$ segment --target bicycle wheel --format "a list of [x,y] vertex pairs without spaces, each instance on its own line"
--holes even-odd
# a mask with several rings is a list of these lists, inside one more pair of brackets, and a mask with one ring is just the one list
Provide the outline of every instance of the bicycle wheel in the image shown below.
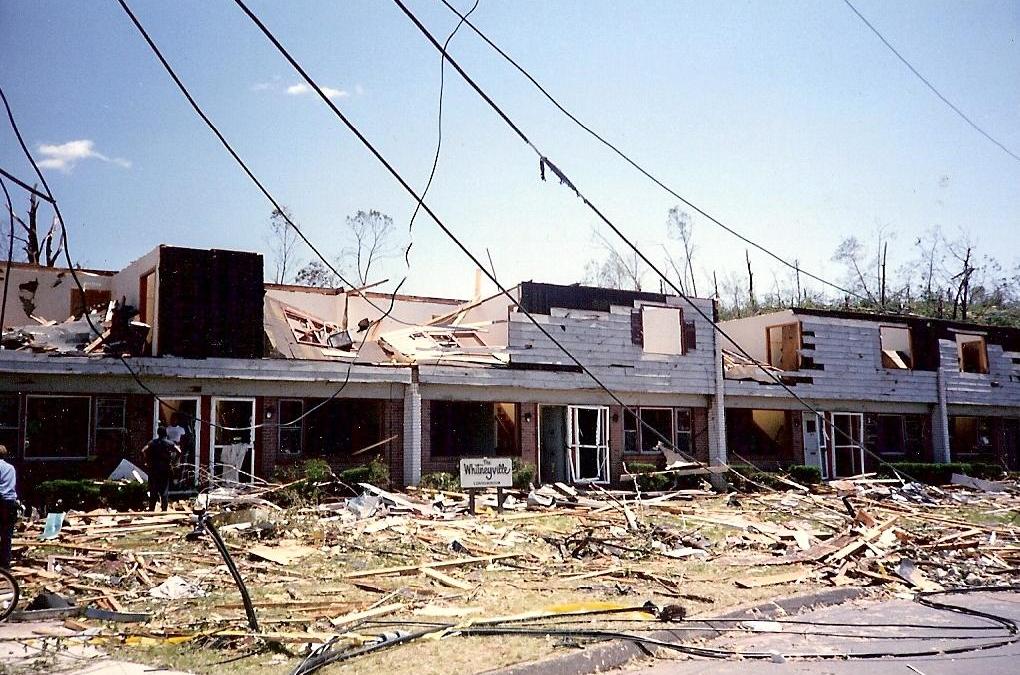
[[0,568],[0,621],[7,619],[14,611],[18,602],[20,594],[20,589],[13,575],[7,570]]

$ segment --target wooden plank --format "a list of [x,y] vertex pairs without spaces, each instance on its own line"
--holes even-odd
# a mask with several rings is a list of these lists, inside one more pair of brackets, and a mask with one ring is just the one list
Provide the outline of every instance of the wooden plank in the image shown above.
[[405,607],[402,603],[394,603],[351,613],[330,619],[330,623],[336,627],[362,620],[390,614],[399,611]]
[[428,567],[424,567],[419,571],[426,576],[446,586],[463,590],[472,590],[473,586],[466,582],[456,579],[437,570]]
[[733,580],[737,586],[748,589],[797,582],[809,577],[814,573],[809,569],[800,569],[771,575],[743,577]]
[[464,558],[426,563],[419,565],[405,565],[351,572],[344,574],[344,578],[357,578],[419,571],[423,568],[441,568],[478,563],[485,563],[512,558],[519,557],[524,554],[516,553],[509,553],[496,555]]

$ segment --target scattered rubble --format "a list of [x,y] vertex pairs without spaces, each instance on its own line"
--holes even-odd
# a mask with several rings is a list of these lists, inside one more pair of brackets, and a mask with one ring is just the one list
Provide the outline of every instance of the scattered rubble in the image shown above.
[[201,645],[242,652],[275,648],[308,668],[329,653],[341,661],[389,644],[387,634],[401,632],[392,645],[469,631],[556,616],[559,628],[613,626],[625,610],[650,621],[679,620],[732,603],[817,586],[866,586],[893,594],[1009,583],[1020,571],[1020,492],[1014,482],[933,487],[865,477],[802,490],[740,495],[736,501],[701,489],[645,494],[555,484],[524,492],[510,492],[499,515],[494,492],[477,494],[478,516],[470,516],[467,494],[419,489],[396,493],[363,483],[355,497],[282,510],[268,500],[283,486],[261,486],[256,490],[218,488],[200,501],[220,513],[213,518],[251,595],[261,632],[246,628],[244,606],[225,563],[206,535],[195,533],[196,517],[182,505],[167,513],[67,512],[60,528],[43,538],[43,520],[29,521],[14,542],[22,557],[15,569],[29,599],[48,594],[66,600],[65,608],[40,610],[69,619],[79,630],[66,638],[125,649],[160,643]]

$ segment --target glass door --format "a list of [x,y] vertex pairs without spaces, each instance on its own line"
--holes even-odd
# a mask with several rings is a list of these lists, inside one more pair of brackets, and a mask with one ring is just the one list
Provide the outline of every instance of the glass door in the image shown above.
[[837,477],[857,475],[863,473],[863,413],[832,413],[832,427],[831,440],[833,451],[833,476]]
[[251,482],[254,477],[254,440],[255,398],[212,398],[212,417],[216,426],[213,429],[213,446],[210,455],[210,480],[224,483]]
[[573,482],[609,482],[609,408],[605,406],[569,406],[568,411],[568,424],[570,464]]
[[185,430],[177,442],[181,452],[180,464],[175,470],[171,479],[170,492],[190,492],[198,485],[199,464],[201,453],[201,440],[198,431],[198,422],[201,400],[197,397],[164,397],[154,402],[153,438],[159,426],[166,428],[176,426]]

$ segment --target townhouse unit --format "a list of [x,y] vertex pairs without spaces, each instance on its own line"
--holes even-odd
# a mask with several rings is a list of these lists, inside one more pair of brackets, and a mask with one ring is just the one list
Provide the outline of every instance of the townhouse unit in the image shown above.
[[724,341],[726,417],[731,461],[739,454],[761,466],[805,463],[819,467],[826,477],[846,476],[874,470],[880,462],[913,461],[925,462],[976,461],[995,463],[1014,470],[1020,466],[1020,330],[917,317],[799,308],[723,322],[721,326],[733,342]]
[[664,465],[663,444],[704,465],[748,461],[765,468],[808,462],[832,478],[874,469],[876,459],[938,461],[981,459],[1016,468],[1020,395],[1020,331],[925,319],[798,309],[721,323],[732,344],[714,330],[714,301],[622,290],[525,282],[486,298],[452,299],[263,283],[263,258],[257,253],[160,246],[119,271],[76,270],[81,289],[68,270],[19,264],[12,266],[0,362],[0,439],[18,460],[24,487],[55,477],[104,477],[124,458],[139,461],[139,452],[161,424],[185,426],[183,471],[175,488],[187,491],[215,476],[244,481],[308,458],[321,458],[340,469],[382,458],[395,481],[415,485],[425,473],[457,470],[460,457],[509,455],[535,467],[537,481],[614,483],[633,463]]

